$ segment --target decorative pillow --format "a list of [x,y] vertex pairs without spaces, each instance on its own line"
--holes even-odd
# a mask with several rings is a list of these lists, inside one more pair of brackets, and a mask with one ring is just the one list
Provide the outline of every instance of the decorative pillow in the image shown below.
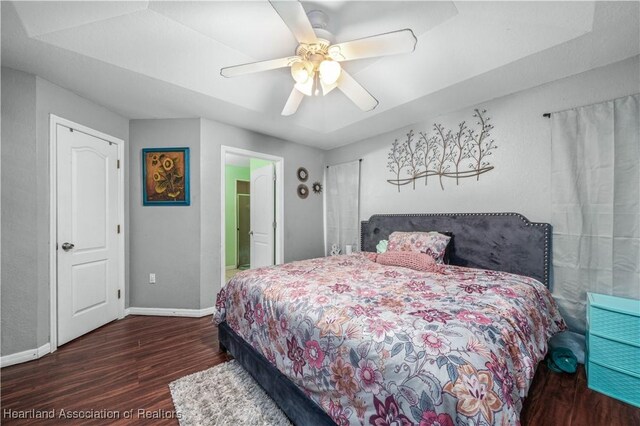
[[416,252],[429,254],[438,263],[444,263],[445,256],[447,247],[451,238],[452,237],[433,231],[431,232],[393,232],[389,237],[388,251],[403,252]]
[[380,240],[376,247],[377,253],[384,253],[387,251],[388,245],[388,240]]
[[404,251],[387,251],[389,252],[378,254],[377,257],[376,262],[383,265],[404,267],[419,271],[436,272],[440,270],[433,257],[428,254],[416,252]]

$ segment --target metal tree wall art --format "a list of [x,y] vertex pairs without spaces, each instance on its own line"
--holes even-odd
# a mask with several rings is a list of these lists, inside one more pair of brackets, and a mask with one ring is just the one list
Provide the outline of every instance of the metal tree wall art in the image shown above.
[[424,185],[428,185],[430,176],[437,176],[441,189],[444,190],[443,178],[453,178],[459,186],[460,179],[474,177],[479,180],[480,175],[494,169],[487,159],[497,147],[494,140],[489,138],[493,125],[489,124],[490,118],[485,116],[486,110],[475,109],[472,117],[477,118],[477,129],[469,128],[465,121],[461,122],[456,130],[450,130],[439,124],[434,124],[431,135],[426,132],[419,132],[417,139],[413,129],[408,132],[403,142],[395,140],[388,155],[387,168],[395,175],[393,179],[386,180],[391,184],[397,186],[399,193],[402,186],[411,184],[414,190],[419,179],[424,178]]

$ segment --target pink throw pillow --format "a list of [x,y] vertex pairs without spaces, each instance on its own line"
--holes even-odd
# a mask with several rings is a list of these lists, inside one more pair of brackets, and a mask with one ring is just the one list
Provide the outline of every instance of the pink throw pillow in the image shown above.
[[430,254],[406,251],[398,251],[396,252],[389,252],[378,254],[376,261],[380,264],[391,266],[396,266],[408,268],[419,271],[434,272],[439,272],[439,268],[434,258]]

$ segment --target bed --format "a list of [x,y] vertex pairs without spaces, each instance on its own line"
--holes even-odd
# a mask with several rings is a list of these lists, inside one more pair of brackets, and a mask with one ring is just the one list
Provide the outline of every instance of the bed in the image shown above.
[[234,356],[297,425],[417,425],[516,424],[537,364],[545,356],[548,338],[566,327],[548,290],[551,225],[531,222],[517,213],[462,214],[375,215],[361,224],[361,250],[372,253],[377,243],[395,231],[438,231],[452,234],[447,264],[434,273],[373,263],[365,253],[308,260],[238,273],[218,294],[215,319],[218,324],[220,344]]

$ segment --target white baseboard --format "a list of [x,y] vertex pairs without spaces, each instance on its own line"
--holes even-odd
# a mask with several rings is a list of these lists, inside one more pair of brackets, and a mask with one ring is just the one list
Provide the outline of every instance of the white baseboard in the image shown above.
[[158,316],[187,317],[203,317],[209,315],[213,315],[215,307],[211,307],[202,309],[185,309],[163,308],[132,307],[131,307],[125,310],[125,315],[135,315]]
[[38,359],[47,354],[50,353],[50,345],[51,344],[47,343],[39,348],[31,349],[27,350],[13,354],[7,355],[0,357],[0,367],[5,367]]

